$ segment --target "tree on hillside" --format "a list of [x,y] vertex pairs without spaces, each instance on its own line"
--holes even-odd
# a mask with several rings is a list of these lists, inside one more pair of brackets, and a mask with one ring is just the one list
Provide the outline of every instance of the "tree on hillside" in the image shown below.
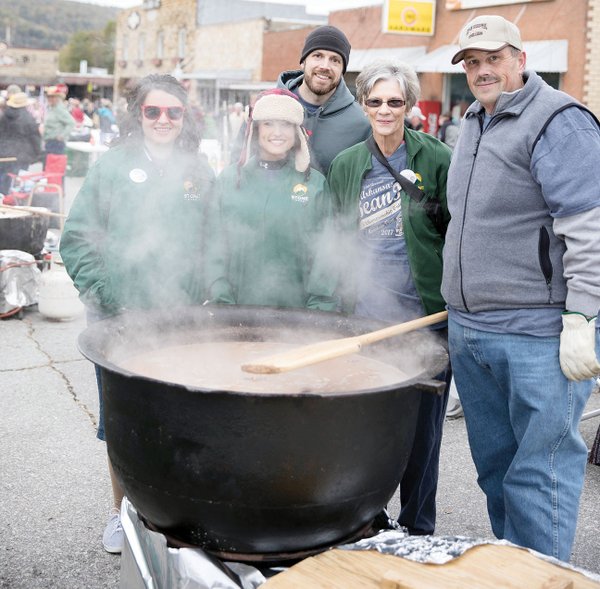
[[80,68],[80,61],[86,60],[89,67],[107,68],[109,73],[113,73],[114,65],[115,41],[116,24],[115,21],[110,21],[101,32],[91,31],[79,31],[70,36],[69,42],[59,51],[59,70],[67,72],[78,72]]
[[78,31],[101,31],[108,21],[116,19],[119,9],[114,7],[100,6],[93,4],[61,0],[0,0],[0,39],[12,47],[46,49],[59,49],[67,43],[71,35]]

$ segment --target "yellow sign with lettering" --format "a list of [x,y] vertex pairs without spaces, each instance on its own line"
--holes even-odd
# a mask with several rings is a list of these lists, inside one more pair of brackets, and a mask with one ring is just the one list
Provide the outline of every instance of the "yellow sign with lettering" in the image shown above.
[[435,9],[435,1],[431,0],[414,1],[406,0],[388,0],[384,3],[383,18],[383,32],[432,36],[434,33]]

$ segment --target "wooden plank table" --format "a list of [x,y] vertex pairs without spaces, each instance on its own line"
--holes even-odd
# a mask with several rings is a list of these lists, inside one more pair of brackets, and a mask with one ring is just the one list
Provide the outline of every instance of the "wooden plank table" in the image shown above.
[[546,561],[521,548],[491,544],[476,546],[446,564],[423,564],[392,555],[385,555],[373,550],[355,551],[334,549],[306,559],[273,577],[261,585],[261,589],[505,589],[600,589],[600,584],[580,573]]

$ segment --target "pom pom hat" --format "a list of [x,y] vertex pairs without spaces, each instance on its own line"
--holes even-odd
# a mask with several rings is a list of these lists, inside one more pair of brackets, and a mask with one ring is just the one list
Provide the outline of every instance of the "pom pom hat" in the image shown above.
[[420,108],[421,107],[414,105],[416,106],[413,106],[409,114],[409,118],[416,117],[423,121],[427,120],[426,119],[426,116],[425,116]]
[[498,51],[509,45],[519,50],[522,50],[522,43],[519,30],[516,25],[500,16],[494,15],[482,15],[470,21],[465,25],[460,34],[459,43],[460,50],[456,53],[452,59],[452,64],[456,64],[463,60],[466,50]]
[[306,132],[302,127],[304,116],[304,109],[296,96],[287,90],[278,88],[265,91],[259,94],[252,110],[246,134],[245,148],[242,152],[242,158],[240,162],[242,166],[249,158],[253,147],[252,142],[255,131],[255,123],[259,121],[274,120],[286,121],[296,126],[298,138],[295,157],[295,167],[298,172],[306,172],[310,165],[310,156]]

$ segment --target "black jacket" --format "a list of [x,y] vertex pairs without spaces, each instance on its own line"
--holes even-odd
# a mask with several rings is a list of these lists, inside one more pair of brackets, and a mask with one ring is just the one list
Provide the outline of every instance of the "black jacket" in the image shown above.
[[39,132],[38,125],[32,115],[24,108],[19,108],[7,107],[0,119],[0,157],[17,157],[17,163],[20,168],[26,168],[31,164],[42,160],[41,136]]

